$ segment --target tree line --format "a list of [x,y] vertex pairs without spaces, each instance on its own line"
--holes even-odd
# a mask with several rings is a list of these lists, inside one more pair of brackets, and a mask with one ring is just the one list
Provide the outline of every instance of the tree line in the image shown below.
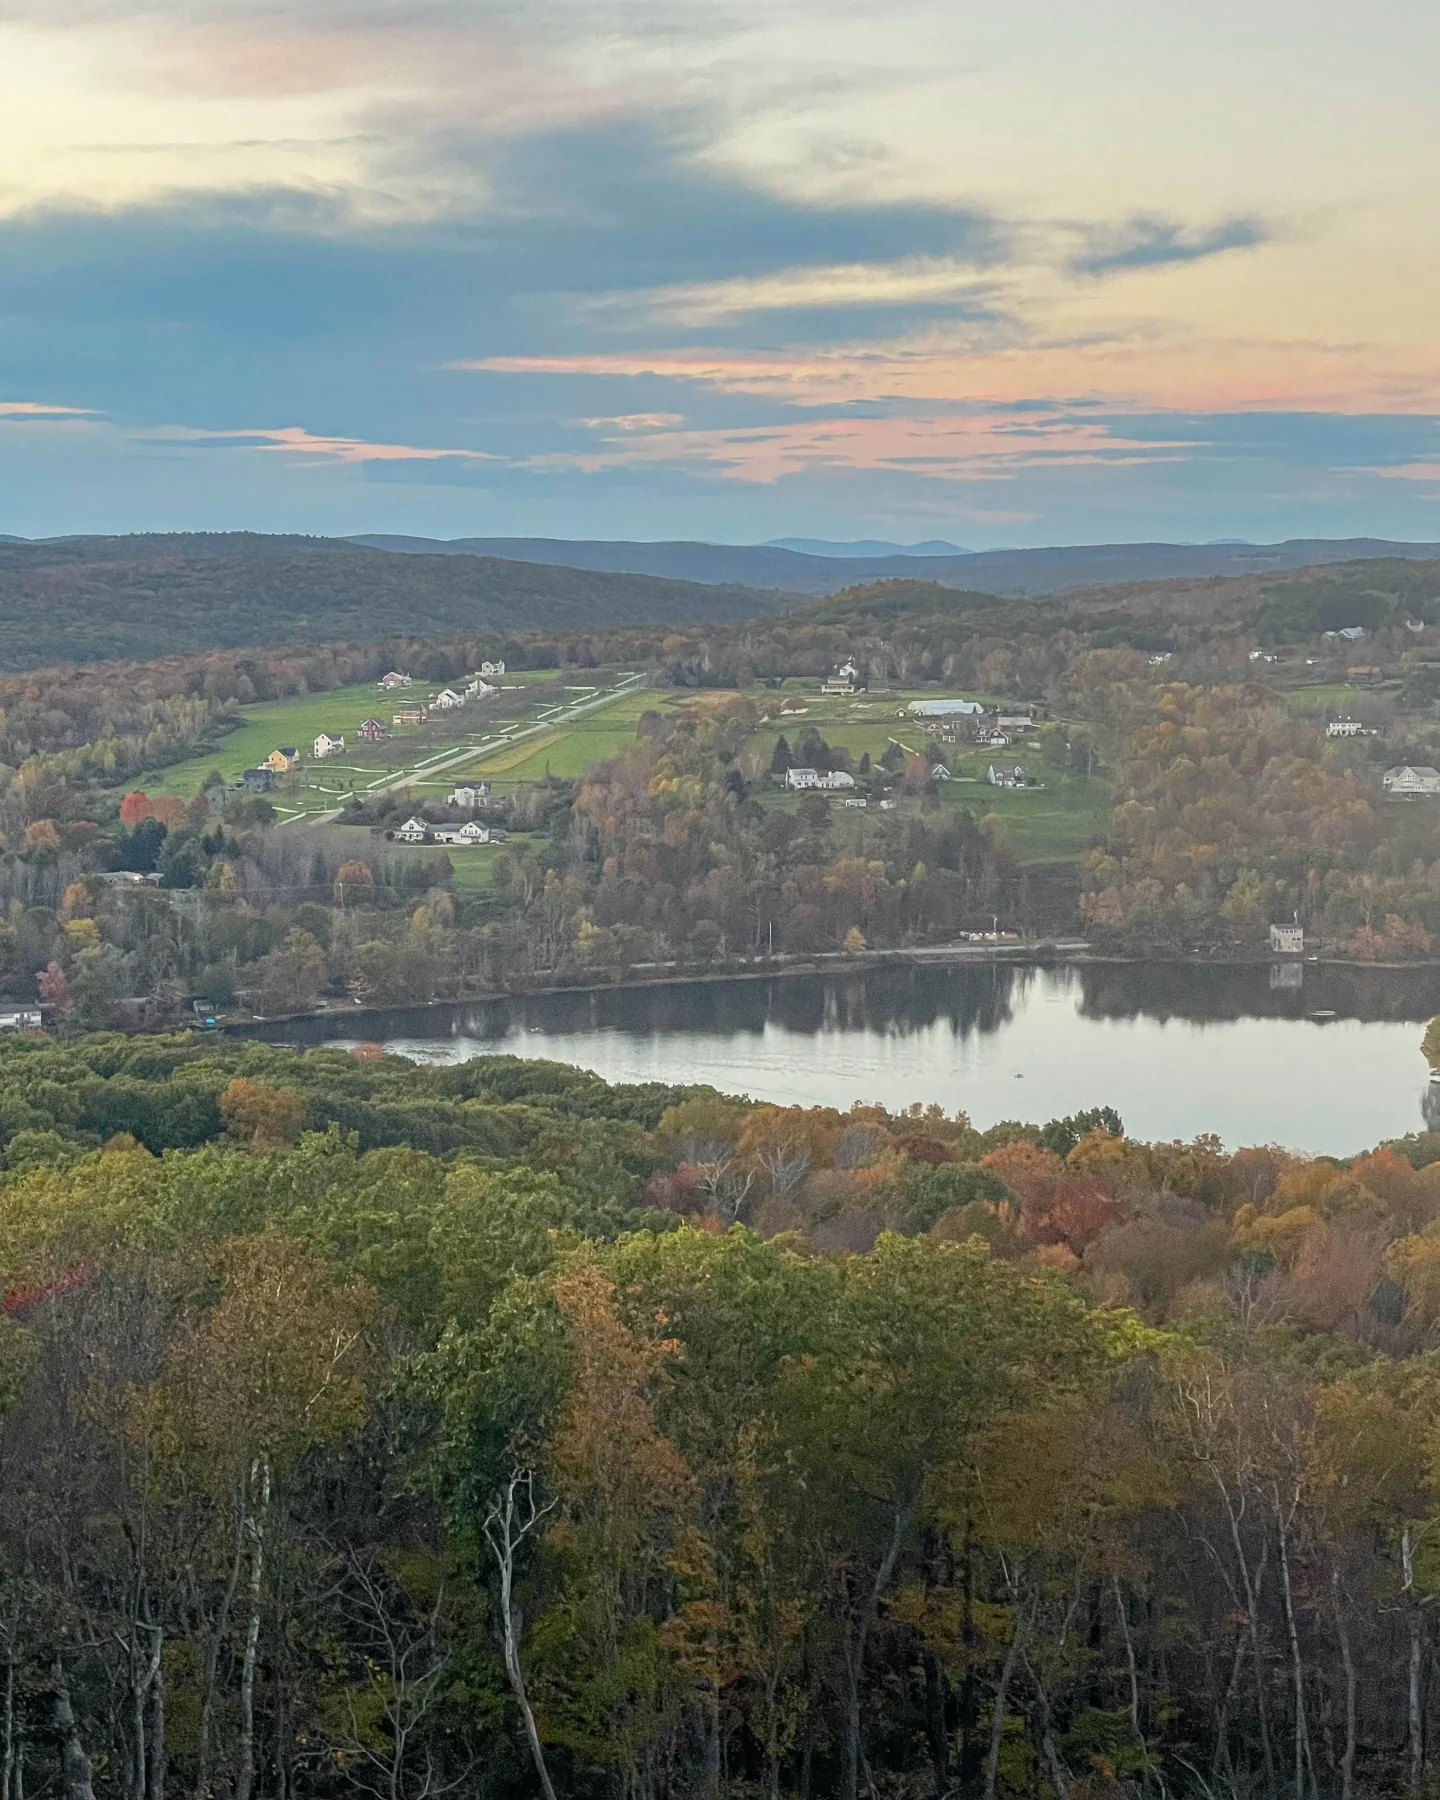
[[1129,1140],[1113,1111],[978,1130],[961,1114],[768,1107],[695,1088],[611,1087],[579,1071],[497,1057],[437,1070],[378,1055],[109,1036],[10,1041],[0,1053],[0,1469],[0,1784],[13,1796],[313,1795],[776,1796],[1328,1796],[1428,1792],[1435,1757],[1440,1415],[1440,1138],[1423,1135],[1346,1160]]

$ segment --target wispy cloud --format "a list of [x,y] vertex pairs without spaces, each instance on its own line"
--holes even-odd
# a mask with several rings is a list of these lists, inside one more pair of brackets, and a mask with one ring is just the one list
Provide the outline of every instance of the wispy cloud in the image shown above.
[[1171,460],[1193,451],[1193,440],[1126,437],[1105,424],[1036,412],[1028,414],[910,418],[827,419],[742,429],[655,431],[639,439],[615,437],[585,451],[548,453],[527,460],[522,466],[538,471],[572,469],[592,474],[608,469],[671,465],[706,470],[730,480],[769,484],[791,476],[820,471],[911,472],[942,480],[1001,481],[1038,466],[1102,465],[1121,467]]
[[1200,228],[1177,219],[1140,216],[1117,225],[1081,228],[1085,246],[1067,259],[1068,271],[1081,277],[1099,277],[1140,270],[1188,265],[1232,252],[1257,249],[1275,242],[1274,230],[1253,218],[1236,217]]
[[226,449],[249,449],[323,459],[330,463],[353,464],[417,461],[422,462],[453,458],[477,461],[496,461],[490,453],[466,448],[444,448],[374,442],[358,438],[313,433],[300,426],[260,429],[207,430],[174,425],[159,427],[136,436],[160,441]]
[[94,409],[32,401],[0,401],[0,419],[17,420],[59,420],[96,417]]

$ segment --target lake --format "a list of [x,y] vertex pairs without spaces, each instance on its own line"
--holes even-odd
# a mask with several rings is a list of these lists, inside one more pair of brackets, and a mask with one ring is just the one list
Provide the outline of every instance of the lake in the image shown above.
[[[1246,967],[1089,962],[1046,968],[989,962],[959,965],[887,967],[780,978],[696,982],[366,1014],[363,1035],[416,1060],[448,1063],[500,1052],[585,1066],[611,1081],[695,1082],[780,1103],[848,1107],[856,1101],[963,1108],[980,1127],[1014,1117],[1038,1122],[1100,1104],[1113,1105],[1137,1138],[1164,1139],[1216,1132],[1228,1146],[1268,1142],[1319,1153],[1348,1154],[1425,1126],[1428,1106],[1440,1125],[1440,1089],[1433,1095],[1419,1047],[1425,1021],[1440,1011],[1440,966],[1393,971],[1307,964]],[[338,1014],[242,1032],[288,1043],[355,1042],[358,1021]]]

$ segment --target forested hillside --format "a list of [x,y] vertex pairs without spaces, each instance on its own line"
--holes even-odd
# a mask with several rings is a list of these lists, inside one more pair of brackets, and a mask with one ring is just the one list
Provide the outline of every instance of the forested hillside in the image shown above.
[[583,1796],[1079,1800],[1079,1796],[1425,1794],[1434,1770],[1440,1474],[1440,1140],[1422,1136],[1342,1162],[1261,1149],[1131,1142],[1113,1112],[977,1132],[961,1114],[763,1107],[701,1090],[610,1087],[579,1071],[500,1058],[428,1070],[366,1053],[108,1037],[8,1040],[0,1058],[0,1765],[11,1794],[150,1800],[172,1795]]
[[720,545],[697,542],[576,541],[550,538],[467,538],[444,540],[376,534],[350,540],[399,553],[480,555],[583,568],[651,574],[680,579],[784,588],[808,594],[830,594],[862,582],[884,579],[929,579],[964,588],[981,587],[1009,595],[1050,594],[1081,586],[1264,573],[1372,558],[1435,557],[1437,544],[1406,544],[1374,539],[1293,540],[1272,544],[1209,544],[1141,543],[1062,546],[919,556],[900,552],[838,557],[773,543],[761,545]]
[[597,573],[476,557],[398,557],[332,540],[203,535],[63,540],[39,544],[0,543],[0,669],[23,669],[68,661],[158,657],[183,651],[380,638],[396,630],[431,636],[523,629],[602,627],[619,623],[712,621],[758,616],[788,603],[782,594],[633,575]]

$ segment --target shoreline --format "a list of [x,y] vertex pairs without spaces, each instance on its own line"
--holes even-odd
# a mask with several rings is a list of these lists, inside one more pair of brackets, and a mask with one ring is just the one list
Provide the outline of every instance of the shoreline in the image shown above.
[[241,1039],[261,1039],[278,1028],[321,1021],[363,1022],[405,1012],[438,1014],[442,1010],[523,1002],[533,999],[783,979],[886,968],[941,968],[988,964],[1045,968],[1067,965],[1132,967],[1144,965],[1223,970],[1289,967],[1384,972],[1440,968],[1440,957],[1405,963],[1362,963],[1335,955],[1274,956],[1261,952],[1213,957],[1158,953],[1097,952],[1087,941],[1062,939],[1028,944],[968,944],[842,952],[824,952],[809,956],[764,958],[725,967],[685,969],[671,964],[655,974],[629,974],[620,980],[559,983],[513,989],[499,988],[461,997],[386,1003],[339,1002],[307,1011],[263,1017],[217,1019],[216,1033]]

